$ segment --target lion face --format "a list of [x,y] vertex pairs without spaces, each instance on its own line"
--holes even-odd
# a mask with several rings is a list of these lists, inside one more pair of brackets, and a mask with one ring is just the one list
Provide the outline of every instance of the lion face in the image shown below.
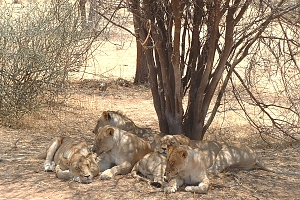
[[166,175],[169,180],[174,177],[177,176],[178,173],[186,168],[188,153],[188,151],[183,147],[185,146],[168,146],[168,153],[166,169]]
[[93,147],[93,152],[97,153],[99,155],[103,153],[103,152],[107,152],[111,150],[114,146],[115,143],[114,138],[115,130],[113,127],[109,126],[106,126],[102,128],[98,134],[96,134],[95,141]]
[[86,157],[82,155],[74,155],[71,160],[70,163],[71,161],[69,168],[70,171],[75,178],[79,178],[79,182],[84,183],[91,183],[93,178],[93,174],[92,171],[94,171],[99,170],[98,166],[94,158],[93,157],[92,153],[89,153]]
[[168,152],[167,150],[167,146],[172,146],[185,145],[189,145],[190,143],[190,139],[183,135],[167,135],[161,138],[155,138],[156,145],[155,150],[156,151],[165,156],[167,156]]

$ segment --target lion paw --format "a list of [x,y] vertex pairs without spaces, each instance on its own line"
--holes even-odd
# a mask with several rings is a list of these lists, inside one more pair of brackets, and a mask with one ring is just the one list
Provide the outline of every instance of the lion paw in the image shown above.
[[108,170],[104,171],[100,176],[100,179],[105,180],[111,179],[113,176],[113,175],[110,170]]
[[176,192],[176,188],[174,187],[169,186],[164,188],[164,193],[168,194]]
[[44,164],[44,171],[48,171],[46,172],[50,171],[54,171],[55,169],[55,162],[54,161],[50,162],[50,163],[46,161]]
[[60,170],[61,172],[61,169],[59,165],[56,165],[55,170],[55,171],[57,174]]
[[81,183],[81,179],[77,176],[75,177],[74,175],[73,180],[73,181]]
[[202,183],[200,183],[199,186],[189,186],[185,187],[185,191],[190,192],[201,193],[205,193],[203,194],[207,193],[208,189],[208,186]]

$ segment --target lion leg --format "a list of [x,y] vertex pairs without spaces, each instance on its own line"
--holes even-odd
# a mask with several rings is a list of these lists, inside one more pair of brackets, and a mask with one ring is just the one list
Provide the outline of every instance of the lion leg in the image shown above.
[[209,180],[207,176],[205,176],[203,180],[202,179],[202,183],[201,181],[198,186],[189,186],[185,187],[185,191],[189,192],[200,193],[207,193],[209,185]]
[[116,175],[125,174],[130,173],[130,172],[132,168],[132,164],[127,161],[126,161],[121,164],[113,167],[104,171],[100,176],[101,179],[106,180],[110,179]]
[[100,172],[102,172],[113,167],[113,163],[112,163],[110,155],[106,153],[102,153],[99,157],[97,162],[98,164],[98,165]]
[[47,149],[47,153],[46,158],[44,165],[44,170],[47,171],[54,171],[55,169],[55,164],[53,160],[55,154],[57,150],[61,145],[63,139],[62,137],[58,137],[53,139],[52,139]]
[[58,164],[55,168],[56,176],[61,179],[68,180],[69,180],[73,178],[72,172],[71,174],[70,170],[62,170]]
[[209,167],[209,172],[213,172],[211,173],[216,174],[222,172],[226,170],[235,164],[235,160],[236,160],[234,157],[234,153],[233,153],[226,148],[226,149],[221,150],[218,154],[214,163],[211,167],[210,169]]
[[131,176],[135,179],[139,181],[144,181],[150,185],[152,182],[152,181],[144,177],[140,176],[137,172],[138,171],[132,171],[131,174]]
[[168,194],[176,192],[178,188],[182,185],[183,185],[184,181],[182,179],[174,178],[172,179],[171,179],[164,189],[164,193]]

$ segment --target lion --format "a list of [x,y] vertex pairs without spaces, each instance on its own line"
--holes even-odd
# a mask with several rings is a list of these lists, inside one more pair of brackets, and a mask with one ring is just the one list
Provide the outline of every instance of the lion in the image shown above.
[[141,128],[137,127],[133,121],[126,116],[120,112],[116,111],[103,111],[99,119],[98,120],[96,125],[93,131],[94,134],[98,134],[101,128],[107,125],[109,125],[117,127],[124,130],[138,135],[139,134],[142,132],[143,132]]
[[[166,135],[162,137],[155,134],[154,141],[151,145],[151,149],[155,151],[146,155],[136,163],[131,172],[132,177],[138,180],[142,180],[146,182],[151,185],[158,187],[164,187],[166,184],[165,179],[166,157],[167,153],[166,152],[166,146],[174,144],[189,144],[190,142],[189,138],[188,138],[183,135]],[[141,174],[142,176],[138,175]]]
[[158,136],[155,136],[155,150],[164,155],[167,156],[167,146],[170,145],[187,145],[192,147],[193,148],[198,148],[203,151],[208,160],[207,165],[208,168],[212,166],[217,155],[221,149],[225,146],[226,146],[226,143],[222,143],[215,141],[204,141],[190,140],[189,138],[182,134],[178,135],[166,135],[162,137]]
[[[204,155],[207,161],[206,164],[207,168],[212,165],[217,153],[220,151],[222,145],[220,143],[212,141],[197,141],[191,140],[187,137],[181,134],[182,135],[166,135],[162,137],[158,135],[155,136],[155,140],[154,142],[155,146],[154,151],[144,156],[133,168],[131,173],[133,177],[139,180],[143,180],[149,184],[158,187],[163,187],[166,185],[165,178],[165,174],[167,150],[167,145],[189,145],[195,148],[199,148],[205,152]],[[138,175],[141,174],[142,176]]]
[[207,169],[211,172],[215,174],[228,170],[235,169],[261,169],[263,170],[281,174],[299,174],[299,172],[287,172],[272,168],[273,167],[268,166],[259,159],[254,151],[249,147],[245,145],[238,143],[229,144],[225,142],[211,141],[203,141],[191,140],[187,137],[183,135],[169,135],[161,138],[156,137],[156,150],[166,155],[167,153],[166,149],[168,145],[178,146],[179,145],[187,145],[195,149],[197,148],[202,151],[203,155],[205,158]]
[[166,135],[162,137],[158,136],[155,136],[154,140],[155,144],[155,146],[154,150],[165,156],[167,156],[167,146],[170,145],[180,145],[178,144],[190,145],[190,139],[187,137],[181,134],[179,135]]
[[110,179],[117,175],[122,174],[126,174],[130,172],[135,164],[145,155],[151,152],[151,147],[149,143],[136,135],[123,130],[119,128],[113,126],[107,125],[102,128],[96,135],[93,147],[93,152],[97,153],[100,157],[98,164],[101,172],[103,171],[100,176],[100,179]]
[[[149,184],[158,187],[164,187],[166,183],[165,178],[166,158],[165,156],[157,152],[152,152],[147,154],[136,163],[133,168],[131,172],[132,177],[138,180],[140,180],[144,181]],[[138,175],[142,173],[142,176]]]
[[248,146],[237,143],[233,144],[229,144],[225,142],[211,141],[204,141],[190,140],[186,136],[182,135],[168,135],[161,138],[156,136],[155,141],[156,145],[155,150],[160,153],[164,155],[168,155],[167,146],[172,146],[185,145],[189,146],[194,149],[201,151],[201,156],[208,171],[208,173],[217,174],[228,170],[239,169],[243,169],[247,170],[254,169],[260,169],[276,173],[283,174],[299,174],[299,172],[291,172],[278,170],[268,166],[258,158],[254,151]]
[[223,145],[223,147],[217,155],[215,159],[214,160],[213,165],[208,169],[210,173],[217,174],[221,172],[230,170],[235,169],[251,170],[252,169],[259,169],[279,174],[285,174],[289,175],[294,174],[300,174],[300,172],[296,172],[282,171],[278,169],[273,168],[267,165],[262,161],[258,158],[257,154],[249,147],[245,145],[237,143],[230,145],[229,144]]
[[[165,169],[167,180],[168,178],[168,183],[164,189],[164,192],[168,194],[176,192],[178,188],[184,184],[189,185],[185,187],[185,191],[197,193],[207,193],[209,185],[209,180],[207,176],[207,170],[205,157],[203,156],[203,152],[199,149],[194,149],[189,146],[185,145],[169,145],[167,148],[168,153],[166,169]],[[195,186],[193,185],[198,184]]]
[[81,141],[77,141],[72,138],[68,137],[55,137],[50,143],[47,149],[46,154],[46,159],[44,165],[44,171],[55,171],[58,178],[63,179],[72,179],[78,182],[85,183],[91,183],[93,178],[99,174],[99,169],[97,164],[93,156],[92,152],[89,151],[87,143]]
[[153,148],[152,149],[153,151],[154,147],[152,143],[155,135],[163,136],[164,134],[157,131],[152,130],[148,128],[143,128],[139,127],[129,118],[125,115],[119,111],[103,111],[100,117],[97,121],[97,123],[95,127],[92,132],[95,134],[98,134],[102,127],[107,126],[105,125],[110,125],[134,134],[146,139],[150,142]]
[[94,158],[92,152],[88,151],[88,147],[87,142],[77,141],[69,137],[57,137],[52,139],[45,151],[40,154],[36,156],[30,157],[24,157],[5,159],[0,159],[0,162],[7,161],[17,161],[27,159],[45,159],[44,166],[44,171],[55,171],[58,178],[68,180],[72,179],[78,182],[85,183],[91,183],[93,178],[99,174],[99,168]]

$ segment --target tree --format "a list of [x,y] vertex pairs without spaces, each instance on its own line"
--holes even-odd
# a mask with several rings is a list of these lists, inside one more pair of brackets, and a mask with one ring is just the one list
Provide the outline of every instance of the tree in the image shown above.
[[[134,31],[136,39],[137,52],[136,65],[136,72],[134,82],[136,84],[141,84],[146,83],[148,82],[148,78],[149,72],[147,64],[145,52],[143,50],[143,46],[139,39],[141,38],[140,36],[142,29],[141,24],[142,26],[141,20],[139,16],[141,16],[141,13],[139,13],[133,12]],[[126,6],[130,9],[129,10],[141,11],[140,4],[139,0],[133,0],[131,5],[128,5]],[[143,35],[146,33],[142,33]]]
[[[284,124],[292,125],[289,121],[273,118],[268,109],[272,106],[294,113],[298,120],[299,114],[297,106],[298,99],[288,98],[291,102],[288,106],[269,104],[256,96],[249,86],[251,81],[246,82],[237,67],[244,62],[249,63],[260,60],[257,55],[265,56],[270,54],[275,61],[279,70],[287,64],[297,71],[297,78],[299,74],[298,68],[299,36],[297,32],[299,27],[294,20],[300,5],[283,0],[175,0],[161,0],[157,1],[147,0],[140,1],[134,0],[126,1],[137,21],[135,33],[144,48],[145,55],[149,71],[149,78],[155,109],[158,117],[160,130],[165,133],[174,134],[184,133],[192,139],[202,139],[206,131],[211,124],[220,106],[225,91],[230,85],[251,124],[256,126],[257,124],[243,106],[242,99],[238,97],[237,84],[246,90],[252,104],[257,107],[266,115],[270,122],[268,126],[276,126],[283,131]],[[289,96],[288,92],[291,89],[287,83],[284,92],[285,97]],[[187,95],[187,106],[183,106],[183,99]],[[259,66],[252,65],[251,71]],[[269,52],[264,55],[262,52]],[[232,78],[236,77],[237,81]]]

